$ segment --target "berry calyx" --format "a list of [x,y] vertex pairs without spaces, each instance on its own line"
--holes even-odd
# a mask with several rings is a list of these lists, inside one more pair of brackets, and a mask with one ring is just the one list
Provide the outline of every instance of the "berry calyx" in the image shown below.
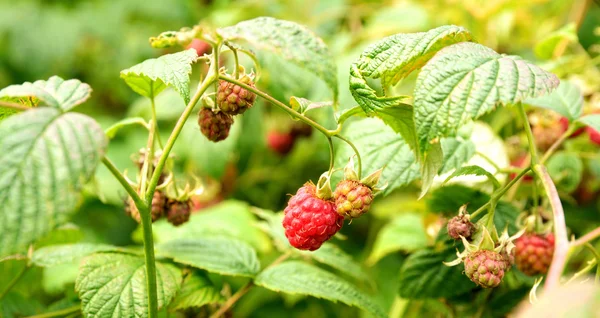
[[507,260],[499,252],[488,250],[480,250],[468,254],[464,260],[465,273],[469,279],[478,285],[484,288],[493,288],[498,286],[501,282],[508,268],[507,265]]
[[231,126],[233,123],[233,118],[229,115],[222,112],[215,112],[211,109],[207,108],[202,108],[198,115],[198,123],[200,127],[202,134],[206,136],[210,140],[214,142],[222,141],[228,137]]
[[276,131],[270,131],[267,135],[267,144],[270,149],[275,152],[281,155],[284,155],[290,152],[294,146],[295,140],[294,136],[289,133],[284,133]]
[[169,199],[167,203],[167,219],[172,225],[178,226],[189,221],[190,216],[191,212],[192,201],[188,199],[188,200],[181,201],[172,199]]
[[319,248],[323,243],[329,239],[342,228],[344,218],[336,213],[334,205],[332,201],[317,197],[317,187],[312,183],[307,183],[299,189],[295,195],[291,197],[284,211],[285,215],[282,223],[285,230],[285,234],[290,244],[297,249],[313,251]]
[[546,274],[551,264],[554,252],[554,247],[555,239],[553,234],[541,235],[533,233],[526,233],[515,241],[514,255],[517,268],[527,275],[532,276],[543,274]]
[[[152,202],[151,209],[150,209],[152,222],[154,222],[161,218],[164,214],[165,210],[166,198],[165,194],[161,191],[156,191],[153,196]],[[140,213],[131,197],[128,197],[125,206],[125,213],[131,217],[139,223],[141,222],[141,218]]]
[[452,218],[448,221],[447,228],[448,235],[452,238],[456,240],[460,240],[461,236],[467,239],[471,237],[474,232],[476,228],[475,224],[472,223],[468,214],[465,213],[462,207],[458,215]]
[[336,210],[338,214],[347,218],[351,219],[359,217],[368,211],[373,200],[373,192],[371,188],[355,180],[343,180],[338,183],[333,194]]
[[[252,107],[257,96],[252,92],[242,87],[220,79],[216,97],[217,105],[221,111],[227,114],[232,115],[242,114],[248,109]],[[254,83],[250,77],[244,74],[239,80],[239,81],[252,87],[255,87]]]

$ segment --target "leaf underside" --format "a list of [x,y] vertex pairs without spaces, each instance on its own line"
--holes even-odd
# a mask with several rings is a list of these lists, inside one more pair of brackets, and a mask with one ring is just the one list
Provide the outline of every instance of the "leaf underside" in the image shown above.
[[90,97],[92,89],[89,85],[76,79],[64,80],[57,76],[52,76],[47,81],[43,80],[39,80],[32,83],[28,82],[21,84],[8,86],[0,91],[0,99],[13,98],[22,98],[17,103],[32,107],[32,97],[42,102],[40,106],[47,106],[67,111],[84,102]]

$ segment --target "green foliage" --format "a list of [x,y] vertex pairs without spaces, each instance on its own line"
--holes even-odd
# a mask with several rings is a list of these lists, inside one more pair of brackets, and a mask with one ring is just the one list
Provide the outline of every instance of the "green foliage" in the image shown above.
[[2,219],[0,235],[0,256],[21,252],[32,242],[58,226],[67,222],[79,204],[81,189],[93,174],[104,153],[107,143],[106,138],[96,122],[85,115],[73,113],[63,113],[53,108],[39,108],[12,116],[0,123],[0,201],[0,215]]
[[125,70],[121,71],[121,77],[136,93],[150,98],[154,98],[168,86],[172,87],[179,93],[187,104],[190,100],[190,91],[189,86],[192,69],[191,64],[195,62],[198,57],[195,50],[190,49],[182,52],[164,55],[155,59],[150,59]]
[[303,114],[312,109],[315,109],[323,107],[331,106],[334,104],[331,102],[314,102],[304,98],[292,96],[290,99],[290,104],[291,108],[302,114]]
[[353,257],[342,250],[337,246],[326,241],[319,249],[313,252],[302,252],[302,254],[313,259],[318,262],[329,266],[359,281],[366,282],[370,281],[368,274],[363,270],[362,266],[353,259]]
[[238,41],[247,42],[258,49],[274,52],[280,57],[308,70],[323,80],[334,93],[334,101],[337,101],[338,92],[337,73],[336,67],[331,54],[324,42],[311,31],[305,27],[296,23],[267,17],[262,17],[241,22],[233,26],[218,29],[217,32],[222,36],[225,41]]
[[534,49],[535,55],[542,59],[551,59],[553,56],[557,47],[568,44],[571,42],[578,42],[577,27],[575,23],[570,23],[559,29],[549,34],[543,38],[535,45]]
[[554,154],[547,162],[547,169],[558,189],[563,190],[568,193],[570,193],[576,190],[582,180],[584,167],[581,159],[574,153],[560,151]]
[[169,310],[176,310],[192,308],[198,308],[208,304],[218,304],[225,301],[224,297],[219,292],[212,283],[205,275],[198,271],[195,271],[186,276],[179,291],[169,306]]
[[482,176],[486,176],[493,184],[495,189],[500,188],[500,184],[496,177],[486,170],[479,166],[463,166],[452,173],[444,182],[445,183],[456,177],[460,176],[471,175]]
[[80,243],[78,244],[71,244],[47,246],[34,251],[31,260],[31,262],[37,266],[44,267],[50,267],[77,261],[84,257],[94,253],[100,252],[121,251],[122,249],[114,246],[103,244]]
[[525,101],[528,104],[553,110],[566,117],[571,121],[580,118],[583,112],[583,97],[580,88],[571,82],[562,80],[556,90],[549,94],[535,98],[530,98]]
[[368,265],[373,265],[388,254],[398,251],[411,252],[424,248],[428,245],[427,237],[421,215],[407,213],[398,216],[385,225],[379,232],[376,239],[371,252],[366,261]]
[[246,243],[232,238],[208,237],[206,238],[186,239],[172,240],[157,246],[158,254],[170,258],[175,262],[191,266],[224,275],[253,277],[260,271],[260,263],[254,249]]
[[600,114],[591,114],[582,117],[578,119],[578,122],[580,122],[588,126],[589,126],[598,131],[600,131]]
[[67,111],[84,102],[90,97],[92,89],[89,85],[76,79],[64,80],[57,76],[52,76],[47,81],[39,80],[33,83],[28,82],[18,85],[12,85],[0,90],[0,100],[8,97],[31,98],[35,98],[41,101],[40,106],[46,106],[56,108],[63,111]]
[[386,317],[385,312],[377,305],[372,301],[370,297],[359,290],[354,286],[333,274],[326,271],[305,263],[294,261],[289,261],[266,269],[258,275],[255,281],[256,285],[278,292],[308,295],[333,301],[339,301],[351,306],[354,306],[368,311],[376,317]]
[[460,168],[461,166],[475,155],[476,149],[475,145],[472,141],[468,140],[464,140],[451,138],[443,138],[441,144],[443,153],[445,158],[444,163],[440,169],[440,173],[446,173],[454,169]]
[[[143,257],[112,253],[99,253],[86,257],[82,262],[75,288],[78,292],[82,302],[82,308],[84,315],[92,317],[148,317],[148,302],[145,265]],[[181,284],[181,271],[171,264],[156,262],[158,302],[159,309],[166,306],[178,291]]]

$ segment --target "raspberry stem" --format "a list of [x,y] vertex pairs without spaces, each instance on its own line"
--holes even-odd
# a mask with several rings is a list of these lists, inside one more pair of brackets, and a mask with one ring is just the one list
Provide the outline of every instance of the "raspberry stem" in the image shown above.
[[10,102],[4,101],[0,101],[0,107],[4,108],[8,108],[14,110],[21,111],[25,111],[31,108],[24,106],[17,103]]

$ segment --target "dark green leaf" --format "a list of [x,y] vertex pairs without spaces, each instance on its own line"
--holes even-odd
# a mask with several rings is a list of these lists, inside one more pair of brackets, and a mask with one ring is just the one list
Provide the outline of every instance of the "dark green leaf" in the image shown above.
[[200,272],[196,271],[186,277],[179,291],[169,306],[170,310],[178,310],[190,308],[198,308],[208,304],[218,304],[226,301],[220,293],[206,276]]

